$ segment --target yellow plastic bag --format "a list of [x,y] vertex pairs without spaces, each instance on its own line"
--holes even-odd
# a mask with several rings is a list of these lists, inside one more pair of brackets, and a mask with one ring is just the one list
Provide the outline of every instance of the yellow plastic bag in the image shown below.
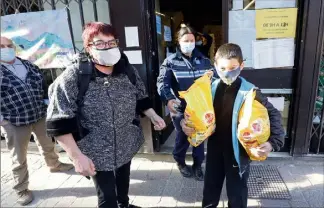
[[205,75],[195,81],[195,82],[188,90],[183,92],[179,92],[181,98],[185,99],[187,105],[185,111],[189,118],[188,117],[187,125],[195,129],[195,133],[190,137],[188,137],[188,140],[192,146],[197,147],[213,133],[215,129],[215,114],[213,106],[212,96],[211,89],[211,79],[212,73],[206,73]]
[[255,99],[256,93],[253,89],[248,94],[246,99],[239,113],[239,122],[237,135],[240,142],[246,151],[249,156],[251,160],[256,160],[261,161],[266,159],[266,157],[256,157],[251,154],[251,148],[254,148],[264,143],[269,139],[270,135],[270,123],[267,109],[260,103]]

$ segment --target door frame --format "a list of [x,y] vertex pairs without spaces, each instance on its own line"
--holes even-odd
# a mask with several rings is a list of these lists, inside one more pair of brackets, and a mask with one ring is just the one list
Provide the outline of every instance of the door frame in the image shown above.
[[324,0],[315,1],[305,0],[304,2],[303,17],[303,31],[301,37],[301,43],[299,59],[299,66],[296,77],[297,76],[295,92],[295,99],[292,117],[292,142],[293,142],[290,154],[294,156],[302,156],[308,154],[310,142],[310,137],[312,130],[313,118],[313,114],[315,106],[315,101],[317,93],[317,89],[319,72],[320,60],[324,31]]
[[[296,36],[296,62],[294,68],[281,71],[275,69],[253,70],[246,70],[243,75],[251,78],[251,80],[258,79],[262,76],[260,88],[262,88],[262,79],[270,79],[274,83],[269,88],[290,88],[294,90],[289,116],[290,124],[287,130],[290,134],[291,142],[289,145],[291,155],[307,154],[309,142],[308,138],[311,132],[312,116],[315,100],[317,80],[319,69],[320,44],[317,44],[322,41],[324,20],[323,9],[324,0],[316,1],[306,0],[304,1],[299,1],[298,9],[299,11],[298,24]],[[154,109],[162,116],[162,103],[159,96],[156,91],[156,79],[159,73],[159,67],[156,29],[155,6],[155,2],[148,0],[140,0],[142,11],[143,25],[147,28],[143,31],[146,42],[145,45],[145,52],[146,65],[151,69],[147,71],[147,83],[150,96],[154,103]],[[222,0],[222,15],[223,37],[224,43],[228,42],[228,30],[229,24],[228,20],[229,12],[229,0]],[[153,142],[155,151],[159,151],[161,144],[163,144],[173,130],[173,126],[171,122],[169,128],[161,133],[153,131]]]

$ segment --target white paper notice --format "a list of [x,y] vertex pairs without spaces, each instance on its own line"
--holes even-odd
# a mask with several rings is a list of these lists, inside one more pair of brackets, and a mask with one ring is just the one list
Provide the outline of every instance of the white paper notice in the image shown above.
[[230,11],[229,14],[229,28],[255,28],[255,10],[247,10],[243,11]]
[[167,42],[171,42],[172,40],[171,28],[168,26],[164,26],[164,40]]
[[232,10],[242,10],[243,8],[243,0],[235,0],[231,1],[233,2]]
[[230,11],[229,14],[229,41],[230,43],[234,43],[240,46],[242,50],[243,54],[243,57],[245,61],[245,67],[251,67],[253,66],[252,43],[256,40],[255,19],[255,11],[253,10],[247,10],[245,11]]
[[138,27],[125,27],[125,35],[126,43],[126,47],[139,47],[139,42],[138,31]]
[[296,0],[256,0],[255,5],[255,9],[260,9],[277,8],[295,8],[296,6]]
[[267,68],[286,67],[290,67],[294,66],[294,59],[295,49],[294,38],[290,38],[288,39],[276,39],[266,40],[254,41],[253,44],[253,58],[254,68],[257,69]]
[[124,51],[125,54],[128,58],[130,63],[133,64],[143,64],[142,55],[142,51],[140,50],[135,50],[131,51]]
[[268,101],[279,111],[283,112],[284,110],[285,102],[285,98],[283,97],[268,97]]

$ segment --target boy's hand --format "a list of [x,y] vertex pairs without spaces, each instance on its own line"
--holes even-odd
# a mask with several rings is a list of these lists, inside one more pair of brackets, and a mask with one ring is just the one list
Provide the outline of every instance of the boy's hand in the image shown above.
[[270,152],[271,152],[273,148],[271,144],[269,142],[265,142],[267,143],[264,143],[260,145],[254,149],[252,150],[252,154],[253,154],[258,157],[262,157],[266,156],[267,157]]
[[184,133],[188,136],[190,136],[195,132],[193,128],[187,126],[186,124],[186,120],[184,119],[182,119],[180,123],[181,126]]

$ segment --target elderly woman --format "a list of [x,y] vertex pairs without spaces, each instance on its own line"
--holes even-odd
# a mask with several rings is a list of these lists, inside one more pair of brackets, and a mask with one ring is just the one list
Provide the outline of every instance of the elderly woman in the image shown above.
[[[138,115],[142,113],[150,118],[156,130],[164,129],[165,124],[162,118],[158,116],[152,108],[143,83],[137,71],[128,61],[127,57],[119,50],[115,32],[111,25],[98,22],[93,22],[86,25],[83,34],[84,48],[91,58],[87,65],[92,73],[87,90],[84,95],[82,102],[79,102],[79,95],[81,87],[77,85],[80,78],[80,65],[76,64],[69,67],[58,77],[50,87],[49,92],[50,101],[47,114],[47,133],[56,138],[72,160],[76,171],[85,176],[92,176],[98,196],[98,208],[118,208],[135,207],[129,204],[128,194],[130,179],[130,167],[132,159],[144,142],[144,138]],[[132,79],[132,72],[135,79]]]

